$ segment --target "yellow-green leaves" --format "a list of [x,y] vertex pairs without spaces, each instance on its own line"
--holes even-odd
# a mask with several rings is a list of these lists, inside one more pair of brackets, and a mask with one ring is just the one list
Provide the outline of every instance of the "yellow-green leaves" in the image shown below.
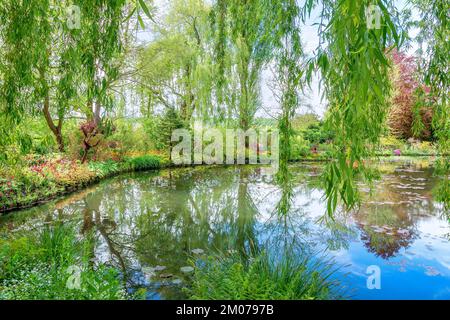
[[382,129],[387,109],[390,90],[388,75],[389,64],[385,56],[388,44],[399,45],[398,31],[400,27],[393,22],[394,7],[392,1],[384,0],[378,1],[381,18],[379,29],[372,29],[366,20],[366,11],[373,1],[349,0],[337,0],[335,1],[324,1],[323,21],[328,21],[326,29],[321,34],[322,41],[326,46],[318,49],[317,64],[324,77],[326,96],[329,103],[329,110],[326,121],[327,128],[335,133],[334,148],[334,160],[327,167],[324,176],[326,186],[327,208],[328,216],[332,215],[341,200],[346,209],[353,209],[358,203],[356,180],[358,176],[369,181],[371,177],[361,160],[372,155]]

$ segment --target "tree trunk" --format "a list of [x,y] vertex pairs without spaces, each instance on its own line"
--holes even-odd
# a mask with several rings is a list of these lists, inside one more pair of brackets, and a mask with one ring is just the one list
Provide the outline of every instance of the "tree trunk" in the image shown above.
[[48,94],[45,98],[43,112],[47,123],[52,132],[55,136],[58,145],[58,149],[60,152],[64,152],[64,143],[62,135],[62,127],[63,119],[59,117],[58,124],[56,127],[51,117],[49,109],[50,101],[49,103],[49,98]]

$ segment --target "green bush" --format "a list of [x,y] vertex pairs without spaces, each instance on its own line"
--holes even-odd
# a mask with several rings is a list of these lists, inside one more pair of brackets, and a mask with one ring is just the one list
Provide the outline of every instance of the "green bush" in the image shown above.
[[309,259],[286,256],[279,260],[272,258],[264,252],[254,257],[246,260],[237,254],[232,254],[224,257],[220,256],[209,257],[206,261],[197,262],[192,286],[186,290],[191,299],[208,299],[263,300],[268,299],[272,300],[283,299],[299,300],[308,299],[328,299],[341,297],[337,294],[336,283],[329,279],[333,272],[328,264],[320,262],[310,264]]
[[120,170],[119,165],[118,163],[111,160],[107,160],[109,161],[101,162],[90,162],[88,166],[90,170],[95,172],[99,177],[106,177],[119,172]]
[[133,158],[130,158],[126,160],[126,165],[132,169],[136,171],[153,169],[157,169],[161,167],[161,158],[157,156],[153,155],[146,155],[142,156]]
[[305,141],[301,135],[296,135],[292,138],[291,143],[291,159],[289,160],[297,160],[307,156],[310,154],[310,147],[308,141]]
[[303,133],[304,139],[308,141],[312,144],[322,144],[333,138],[333,135],[325,129],[322,122],[317,123],[309,125],[305,131]]
[[146,124],[148,120],[135,119],[131,120],[127,119],[119,119],[114,122],[115,128],[114,133],[107,139],[107,143],[113,142],[112,143],[116,144],[115,150],[121,154],[125,154],[132,151],[145,151],[150,150],[155,148],[154,143],[153,144],[154,139],[150,137],[147,131]]

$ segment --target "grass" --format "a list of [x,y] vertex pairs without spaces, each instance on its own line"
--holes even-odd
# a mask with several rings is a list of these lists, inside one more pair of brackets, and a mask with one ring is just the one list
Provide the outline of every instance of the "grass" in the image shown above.
[[161,160],[159,157],[152,155],[143,155],[145,156],[134,157],[136,158],[131,158],[126,160],[126,165],[128,165],[132,170],[139,171],[145,170],[156,169],[161,167]]
[[[263,252],[247,260],[238,254],[212,256],[205,261],[197,262],[192,286],[185,290],[191,299],[200,300],[208,299],[235,300],[316,300],[341,298],[337,283],[330,278],[334,272],[330,264],[310,257],[294,257],[292,253],[287,254],[278,260],[269,256],[264,250]],[[318,261],[313,263],[310,261]]]
[[[87,299],[124,299],[128,298],[117,269],[103,265],[93,265],[89,258],[89,240],[78,240],[72,227],[64,225],[58,225],[54,227],[47,226],[36,235],[6,240],[0,240],[0,299],[41,300],[56,299],[82,300]],[[80,287],[67,285],[74,279],[75,274],[71,270],[79,270]]]

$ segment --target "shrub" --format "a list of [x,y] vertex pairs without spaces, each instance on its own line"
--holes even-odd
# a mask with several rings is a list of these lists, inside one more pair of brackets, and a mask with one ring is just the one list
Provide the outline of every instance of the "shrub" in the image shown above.
[[291,141],[291,160],[296,160],[309,155],[310,153],[310,147],[308,142],[304,140],[302,136],[300,135],[294,135]]
[[132,169],[138,171],[143,170],[156,169],[161,167],[161,159],[159,156],[151,155],[145,155],[143,156],[136,157],[134,158],[130,158],[126,160],[126,165],[130,167]]
[[398,149],[402,147],[404,143],[400,140],[393,136],[387,136],[385,137],[381,137],[380,140],[380,145],[385,148],[392,149]]
[[324,127],[322,122],[318,122],[320,123],[309,125],[307,128],[303,133],[303,138],[308,141],[312,144],[320,144],[324,143],[333,138],[333,136],[330,132],[326,131]]
[[158,119],[155,128],[156,148],[159,150],[164,150],[169,151],[171,143],[171,139],[172,133],[175,129],[179,129],[184,127],[185,125],[182,119],[178,113],[174,108],[167,108],[162,117]]
[[231,299],[240,300],[247,299],[251,300],[280,299],[327,299],[340,297],[335,289],[336,283],[329,279],[333,272],[329,265],[319,262],[310,264],[309,260],[285,255],[280,261],[270,257],[265,251],[247,260],[236,254],[209,257],[206,261],[197,262],[192,286],[186,290],[191,299]]
[[95,172],[97,176],[102,177],[102,178],[119,172],[120,170],[119,165],[118,163],[111,160],[107,160],[109,161],[101,162],[89,162],[88,166],[90,170]]
[[431,125],[433,113],[430,104],[429,88],[427,88],[417,81],[417,63],[416,58],[396,50],[392,50],[389,55],[393,63],[391,78],[393,89],[391,96],[391,104],[388,115],[387,123],[392,134],[399,138],[407,139],[413,137],[424,139],[432,139],[432,130]]

